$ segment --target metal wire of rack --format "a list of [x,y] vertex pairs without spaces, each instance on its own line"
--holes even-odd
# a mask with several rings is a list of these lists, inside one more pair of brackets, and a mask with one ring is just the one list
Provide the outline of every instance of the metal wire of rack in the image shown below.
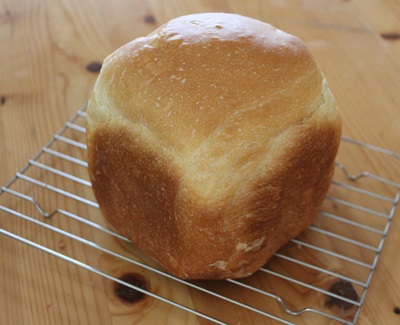
[[[253,314],[266,322],[289,324],[309,323],[310,318],[317,317],[319,324],[333,320],[340,324],[356,324],[400,198],[400,183],[390,179],[390,167],[384,176],[358,165],[358,155],[363,154],[373,170],[374,162],[400,163],[399,154],[347,138],[343,138],[341,147],[343,162],[337,162],[335,178],[317,219],[307,230],[276,253],[273,259],[253,276],[247,279],[220,281],[216,284],[199,281],[188,281],[175,278],[147,260],[114,249],[109,241],[96,240],[100,236],[131,245],[128,240],[112,230],[102,218],[92,192],[87,170],[85,137],[86,107],[83,107],[40,151],[14,178],[0,189],[0,233],[42,251],[155,299],[166,303],[211,323],[228,324],[240,319],[242,313]],[[25,232],[23,227],[36,227],[48,233],[61,236],[75,245],[83,246],[129,264],[156,277],[162,278],[176,286],[182,285],[196,294],[197,299],[214,301],[220,308],[197,309],[185,303],[124,280],[78,254],[67,254],[53,245],[49,239],[40,241],[37,236],[32,238]],[[17,219],[26,226],[16,227],[7,227],[6,218]],[[258,294],[260,303],[249,305],[244,297]],[[230,315],[217,313],[229,305],[236,311]],[[298,292],[308,291],[307,297],[293,294],[293,288]],[[101,235],[93,236],[94,231]]]

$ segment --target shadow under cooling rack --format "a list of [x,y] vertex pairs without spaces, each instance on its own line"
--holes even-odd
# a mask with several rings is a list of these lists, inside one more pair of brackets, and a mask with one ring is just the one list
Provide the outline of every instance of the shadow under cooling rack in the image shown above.
[[391,171],[399,168],[400,156],[395,153],[343,137],[336,165],[335,178],[317,219],[306,231],[286,245],[260,270],[251,277],[239,280],[215,281],[184,281],[165,273],[162,269],[134,247],[129,241],[112,230],[102,217],[92,191],[87,170],[85,135],[86,115],[84,106],[53,138],[0,192],[0,233],[105,278],[105,295],[120,295],[120,299],[133,300],[150,299],[157,304],[152,313],[162,313],[166,306],[186,315],[186,324],[193,318],[199,323],[230,324],[234,323],[257,324],[263,323],[294,324],[327,323],[333,321],[345,324],[355,324],[364,301],[388,231],[399,201],[400,191],[400,182],[390,179]]

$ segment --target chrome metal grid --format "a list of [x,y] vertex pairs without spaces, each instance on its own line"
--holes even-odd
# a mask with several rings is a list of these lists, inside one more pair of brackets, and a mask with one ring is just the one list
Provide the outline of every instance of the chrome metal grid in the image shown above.
[[[92,192],[87,172],[85,134],[86,115],[84,106],[23,169],[7,184],[0,190],[0,233],[87,270],[187,312],[207,322],[222,324],[238,323],[243,315],[250,316],[254,323],[308,324],[314,321],[320,324],[334,320],[344,324],[355,324],[364,301],[387,234],[398,204],[400,195],[400,181],[390,179],[391,171],[400,166],[400,155],[389,151],[346,138],[342,139],[334,181],[318,216],[312,226],[278,252],[270,262],[254,275],[246,279],[221,281],[184,281],[169,275],[135,249],[128,240],[111,230],[102,218]],[[99,253],[111,256],[110,264],[117,260],[135,268],[138,273],[145,272],[150,279],[161,278],[171,284],[173,288],[189,290],[192,300],[210,303],[198,308],[171,295],[165,295],[125,282],[107,269],[98,265],[95,258]],[[71,250],[67,253],[54,244],[54,236],[61,237],[77,247],[83,247],[90,253],[83,255]],[[116,250],[112,243],[116,241],[128,246],[131,253]],[[44,235],[32,237],[25,229],[33,227]],[[246,302],[249,296],[258,298],[251,305]],[[360,166],[359,161],[366,161],[369,166]],[[383,166],[387,168],[377,170],[375,166]],[[14,226],[17,217],[19,226]]]

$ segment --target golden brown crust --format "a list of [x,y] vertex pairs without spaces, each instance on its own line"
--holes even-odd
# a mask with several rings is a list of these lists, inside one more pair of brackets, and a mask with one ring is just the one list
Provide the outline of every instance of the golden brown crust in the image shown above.
[[301,41],[264,23],[237,15],[219,14],[197,14],[178,18],[161,27],[147,37],[138,39],[122,47],[106,59],[88,107],[88,138],[89,168],[95,194],[103,213],[113,226],[172,273],[183,278],[225,278],[244,277],[256,271],[286,242],[300,233],[313,220],[330,184],[333,172],[334,160],[339,144],[341,125],[333,99],[314,60]]

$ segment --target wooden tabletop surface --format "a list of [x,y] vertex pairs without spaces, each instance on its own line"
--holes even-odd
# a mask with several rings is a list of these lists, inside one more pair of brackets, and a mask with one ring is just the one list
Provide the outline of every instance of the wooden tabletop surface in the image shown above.
[[[338,105],[343,122],[343,135],[400,154],[400,0],[310,0],[298,1],[258,0],[246,1],[236,0],[206,1],[120,0],[116,1],[96,0],[0,0],[0,185],[5,185],[51,138],[86,102],[98,74],[99,65],[106,56],[121,45],[139,36],[144,36],[169,19],[189,13],[218,11],[238,13],[265,21],[302,39],[314,55],[325,74]],[[97,275],[50,257],[45,253],[0,234],[0,324],[203,324],[207,322],[196,316],[187,315],[170,306],[160,309],[154,308],[152,298],[139,305],[121,304],[110,295],[107,282]],[[392,223],[358,319],[358,324],[400,324],[400,268],[400,217],[398,211]],[[387,164],[385,159],[397,159],[394,155],[378,159],[373,168],[385,170],[388,179],[400,184],[400,164]],[[22,227],[16,217],[0,211],[0,228]],[[195,297],[181,289],[178,298],[196,309]],[[247,315],[242,319],[239,312],[230,322],[241,324],[251,324],[254,319]],[[333,318],[318,323],[340,324]],[[353,159],[370,160],[369,155]],[[266,319],[265,324],[280,323]],[[299,323],[310,324],[300,318]],[[297,324],[296,317],[289,320]],[[119,267],[117,262],[113,264],[115,269]]]

